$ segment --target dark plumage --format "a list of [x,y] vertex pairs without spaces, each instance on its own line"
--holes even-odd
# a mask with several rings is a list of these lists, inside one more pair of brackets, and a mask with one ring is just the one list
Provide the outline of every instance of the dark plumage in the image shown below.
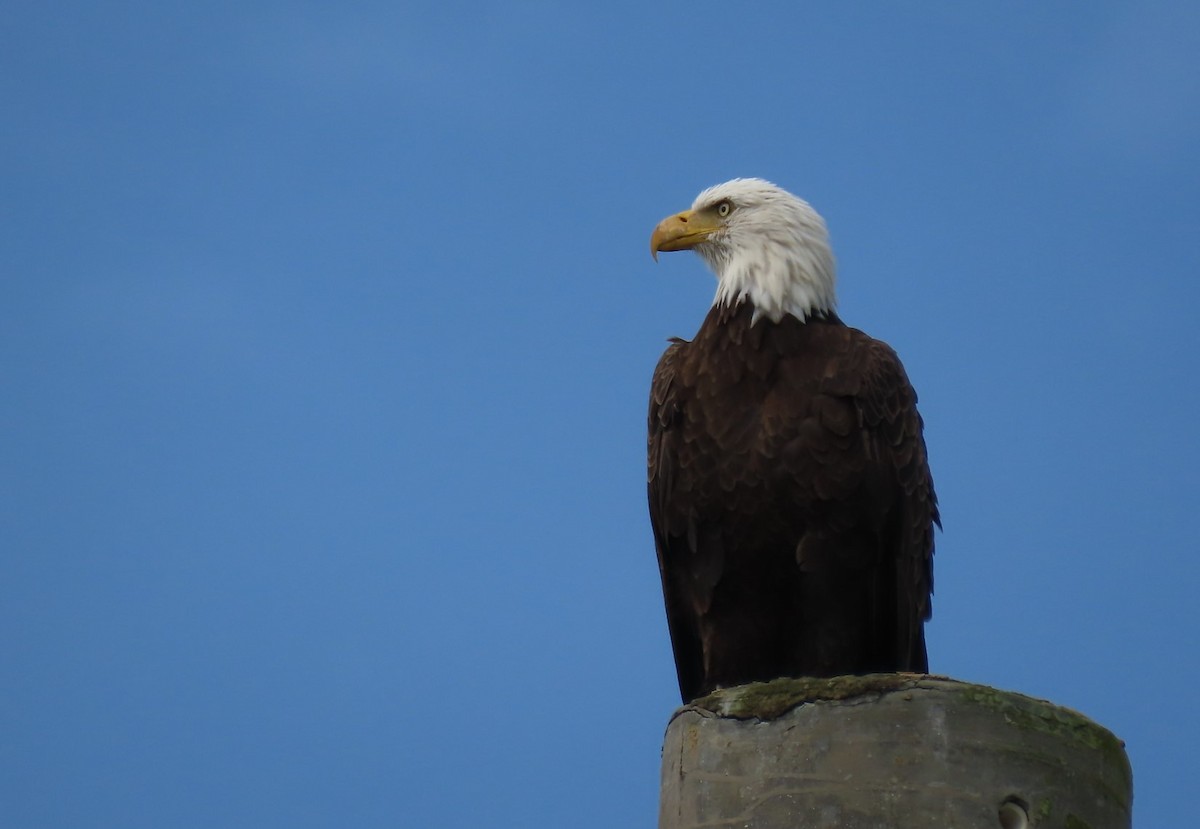
[[[830,307],[809,307],[802,318],[792,308],[772,319],[767,295],[749,288],[739,298],[714,304],[692,342],[674,340],[655,370],[650,400],[648,454],[649,504],[681,694],[687,702],[716,688],[784,676],[828,676],[883,671],[927,671],[923,624],[931,612],[933,526],[939,520],[914,391],[892,348],[842,323]],[[736,260],[738,245],[754,244],[730,220],[702,241],[729,244]],[[718,193],[741,210],[753,210],[755,202],[735,189]],[[703,193],[696,209],[663,222],[689,218],[694,230],[705,206]]]

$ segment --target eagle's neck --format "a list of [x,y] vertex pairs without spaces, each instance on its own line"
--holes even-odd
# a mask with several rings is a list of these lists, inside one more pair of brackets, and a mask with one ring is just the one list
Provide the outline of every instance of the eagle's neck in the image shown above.
[[756,322],[765,316],[753,304],[748,298],[730,303],[714,303],[705,319],[704,327],[716,331],[732,326],[744,329],[752,328],[756,333],[755,342],[762,336],[769,336],[772,331],[794,328],[798,330],[808,327],[803,323],[820,323],[841,326],[845,324],[834,310],[809,312],[806,317],[801,317],[797,314],[782,314],[779,320],[771,320],[771,325],[755,326]]
[[779,232],[760,233],[752,245],[725,244],[699,247],[698,251],[717,275],[719,283],[713,305],[732,307],[747,301],[755,308],[751,325],[763,318],[777,322],[788,314],[802,321],[812,317],[824,317],[835,311],[835,265],[827,237],[822,233],[806,233],[804,229],[789,228]]

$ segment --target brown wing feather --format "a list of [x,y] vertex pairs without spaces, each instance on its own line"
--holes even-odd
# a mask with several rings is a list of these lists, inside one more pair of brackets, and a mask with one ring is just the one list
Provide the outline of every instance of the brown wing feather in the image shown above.
[[892,349],[835,320],[749,324],[749,306],[731,310],[713,309],[693,343],[674,342],[659,361],[652,385],[649,416],[648,471],[649,504],[681,692],[686,701],[719,686],[786,675],[827,675],[882,670],[926,670],[923,623],[930,613],[932,525],[938,518],[913,389]]
[[660,359],[653,376],[648,419],[648,484],[649,506],[669,628],[680,689],[697,689],[703,681],[703,653],[696,626],[697,612],[684,590],[685,585],[679,576],[688,563],[671,552],[679,543],[672,544],[670,538],[688,537],[686,522],[681,522],[671,506],[682,499],[675,486],[678,458],[666,436],[678,429],[681,412],[675,400],[675,367],[688,343],[678,339],[673,341]]
[[931,617],[933,526],[941,524],[923,434],[923,421],[917,409],[917,396],[896,353],[889,345],[849,328],[855,346],[847,350],[839,381],[856,387],[852,394],[862,418],[862,425],[872,444],[871,454],[893,475],[886,483],[897,489],[886,528],[884,556],[894,565],[895,641],[893,656],[898,670],[924,672],[928,669],[922,624]]

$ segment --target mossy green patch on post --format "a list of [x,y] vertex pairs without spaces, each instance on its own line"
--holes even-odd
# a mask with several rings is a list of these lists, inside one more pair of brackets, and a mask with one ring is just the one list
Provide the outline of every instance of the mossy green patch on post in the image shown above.
[[1036,811],[1034,815],[1038,822],[1042,822],[1048,820],[1051,816],[1053,812],[1053,806],[1052,801],[1048,798],[1043,798],[1038,804]]
[[[1029,731],[1039,731],[1055,737],[1070,739],[1103,754],[1105,763],[1121,773],[1124,791],[1132,791],[1132,771],[1122,742],[1109,731],[1075,711],[1030,697],[975,684],[959,683],[963,697],[972,703],[1001,714],[1015,727]],[[1130,805],[1120,792],[1114,791],[1109,794],[1128,809]]]
[[883,694],[914,687],[925,675],[893,673],[856,676],[783,678],[718,690],[691,703],[688,707],[701,709],[726,718],[772,721],[803,704],[824,701],[843,701],[861,697],[876,697]]
[[1104,749],[1111,745],[1120,750],[1120,743],[1111,733],[1074,711],[1029,697],[1001,691],[989,687],[963,683],[960,686],[963,697],[972,703],[986,707],[1003,715],[1018,726],[1076,739],[1093,748]]

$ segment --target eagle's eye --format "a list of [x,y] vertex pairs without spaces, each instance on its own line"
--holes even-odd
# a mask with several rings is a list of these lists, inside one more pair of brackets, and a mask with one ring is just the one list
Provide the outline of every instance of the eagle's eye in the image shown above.
[[723,200],[717,204],[716,209],[717,215],[723,218],[728,216],[732,212],[733,206],[731,202],[727,200]]

